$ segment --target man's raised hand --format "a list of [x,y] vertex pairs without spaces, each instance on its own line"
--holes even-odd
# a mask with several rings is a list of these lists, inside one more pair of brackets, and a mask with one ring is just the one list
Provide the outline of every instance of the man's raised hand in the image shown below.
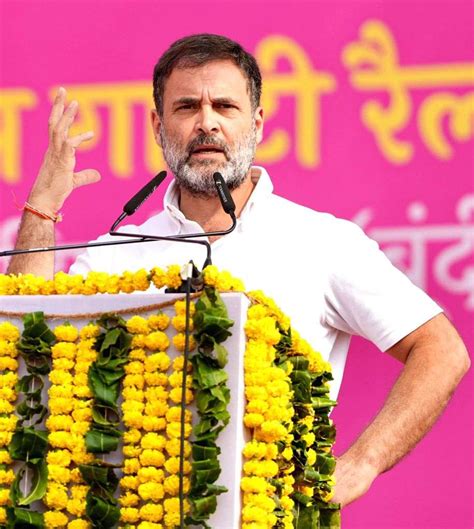
[[69,132],[78,110],[78,102],[72,101],[66,108],[66,91],[63,87],[59,89],[53,104],[49,120],[49,145],[37,178],[30,193],[28,201],[35,207],[44,212],[53,215],[60,209],[67,198],[74,189],[80,186],[100,181],[100,174],[95,169],[87,169],[74,173],[76,163],[75,152],[77,147],[83,142],[92,138],[94,133],[89,131],[70,137]]

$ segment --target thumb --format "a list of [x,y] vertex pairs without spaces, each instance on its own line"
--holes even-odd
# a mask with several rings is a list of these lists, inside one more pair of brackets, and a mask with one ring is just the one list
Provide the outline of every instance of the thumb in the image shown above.
[[96,170],[92,169],[87,169],[74,173],[74,188],[75,188],[90,184],[100,181],[101,177],[100,173]]

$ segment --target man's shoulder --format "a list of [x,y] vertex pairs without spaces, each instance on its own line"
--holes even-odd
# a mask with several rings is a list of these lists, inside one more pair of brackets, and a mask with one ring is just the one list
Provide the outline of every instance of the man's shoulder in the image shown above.
[[266,204],[267,212],[273,214],[277,222],[289,225],[294,228],[301,226],[306,232],[311,229],[318,233],[352,239],[353,237],[364,236],[364,232],[357,224],[350,220],[338,217],[331,213],[323,211],[316,210],[275,194],[272,194]]

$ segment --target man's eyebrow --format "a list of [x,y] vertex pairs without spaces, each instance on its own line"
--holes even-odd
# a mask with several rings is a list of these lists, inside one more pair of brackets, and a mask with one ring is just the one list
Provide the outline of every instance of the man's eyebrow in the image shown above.
[[181,105],[193,105],[199,102],[199,99],[194,97],[182,97],[173,102],[173,107],[175,107]]
[[218,97],[216,98],[212,99],[213,103],[222,104],[229,104],[237,106],[239,106],[239,103],[235,100],[230,97]]

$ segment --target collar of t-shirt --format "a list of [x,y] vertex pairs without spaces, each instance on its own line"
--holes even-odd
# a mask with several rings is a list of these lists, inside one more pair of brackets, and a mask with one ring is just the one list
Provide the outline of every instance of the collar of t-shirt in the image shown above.
[[[254,166],[251,170],[251,179],[255,186],[237,221],[237,228],[240,232],[245,229],[252,211],[256,204],[266,199],[273,192],[273,185],[267,171],[262,167]],[[164,196],[164,211],[172,222],[178,229],[180,234],[203,232],[201,226],[197,223],[186,218],[179,208],[179,188],[173,179]],[[231,222],[229,216],[229,227]]]

